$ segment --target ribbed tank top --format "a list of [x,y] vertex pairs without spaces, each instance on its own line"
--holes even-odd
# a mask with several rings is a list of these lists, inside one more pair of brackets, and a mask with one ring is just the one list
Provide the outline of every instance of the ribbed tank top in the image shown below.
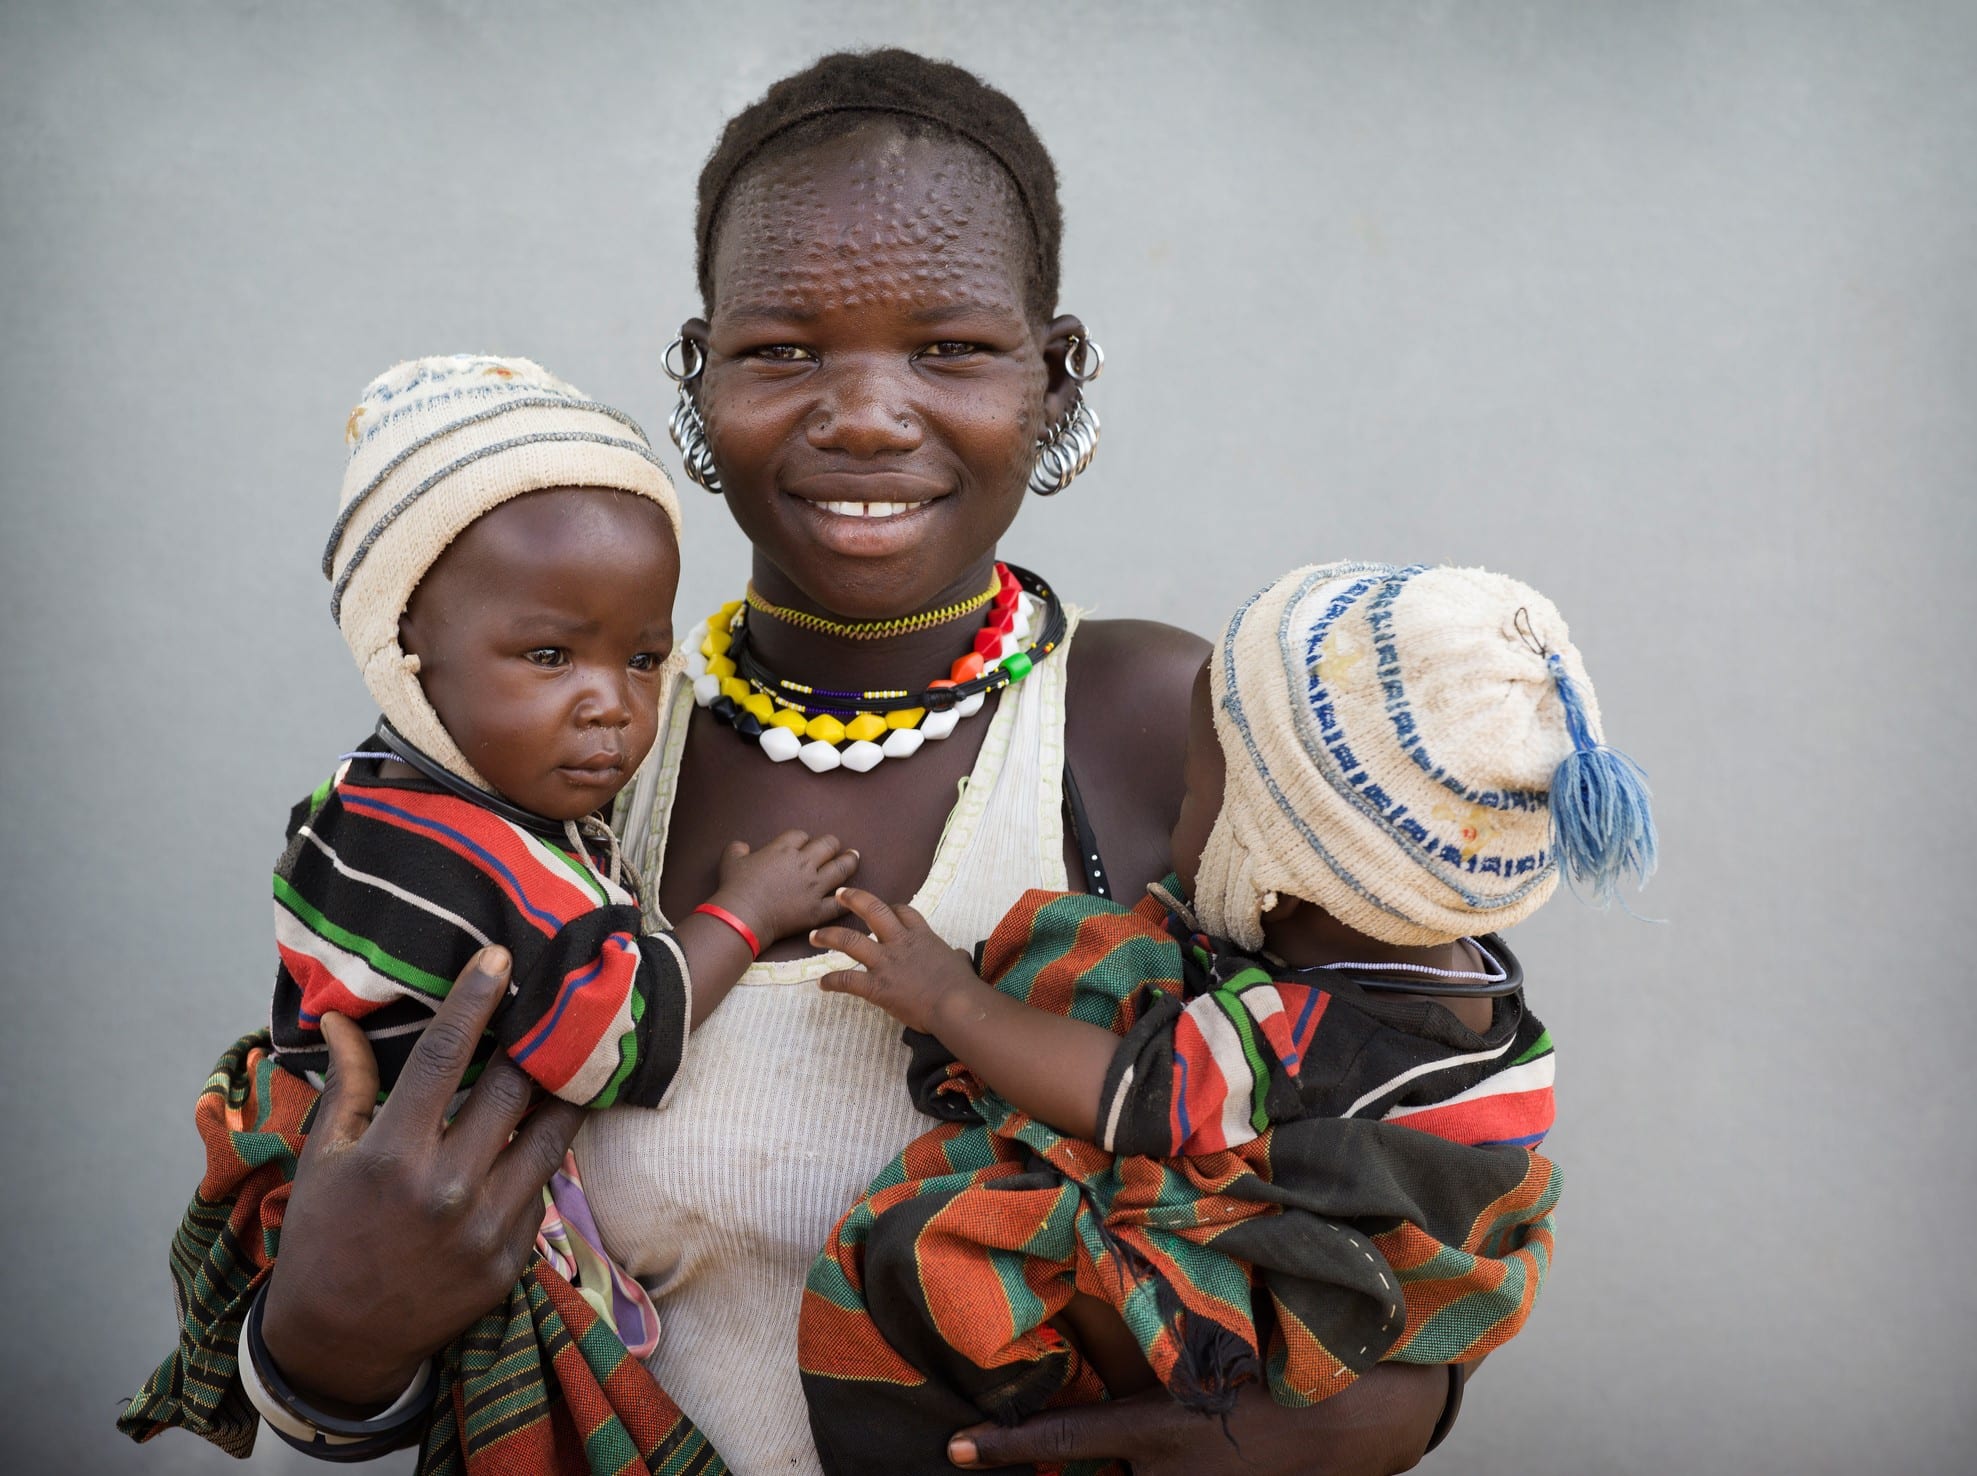
[[[742,1476],[819,1472],[797,1370],[796,1328],[803,1282],[829,1231],[878,1171],[929,1124],[909,1103],[900,1025],[868,1002],[817,990],[815,980],[852,962],[832,952],[811,958],[755,964],[716,1012],[693,1030],[675,1086],[659,1109],[617,1108],[591,1117],[576,1146],[584,1183],[608,1252],[651,1290],[660,1312],[661,1340],[647,1366]],[[982,939],[1028,887],[1064,888],[1062,799],[1066,661],[1076,612],[1061,649],[1002,698],[924,882],[911,903],[946,941],[965,948]],[[669,703],[653,763],[634,787],[621,831],[655,896],[692,697],[680,681]]]

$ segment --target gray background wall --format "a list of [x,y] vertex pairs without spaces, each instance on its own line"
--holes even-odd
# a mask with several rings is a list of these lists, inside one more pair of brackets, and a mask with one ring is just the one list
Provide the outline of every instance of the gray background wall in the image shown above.
[[[1071,494],[1025,513],[1008,550],[1098,609],[1209,629],[1242,593],[1296,559],[1346,556],[1486,562],[1538,583],[1575,622],[1614,736],[1654,774],[1667,851],[1643,923],[1559,903],[1517,933],[1563,1060],[1555,1151],[1569,1173],[1555,1276],[1528,1335],[1487,1367],[1439,1472],[1966,1470],[1977,1288],[1962,1250],[1976,1209],[1961,1070],[1974,1041],[1964,897],[1972,832],[1970,588],[1977,24],[1968,6],[1912,3],[1129,5],[107,4],[0,4],[0,651],[5,1019],[0,1135],[17,1201],[0,1431],[11,1469],[216,1471],[226,1462],[184,1435],[127,1449],[109,1420],[171,1338],[163,1249],[200,1163],[187,1109],[217,1048],[262,1012],[270,970],[265,874],[287,809],[368,717],[313,566],[333,504],[347,405],[395,357],[458,347],[528,353],[662,427],[661,347],[690,309],[690,184],[723,116],[823,49],[891,40],[957,58],[1015,94],[1058,154],[1069,223],[1064,293],[1108,349],[1102,454]],[[714,503],[689,490],[688,619],[739,587],[744,547]],[[304,1469],[264,1447],[259,1469]]]

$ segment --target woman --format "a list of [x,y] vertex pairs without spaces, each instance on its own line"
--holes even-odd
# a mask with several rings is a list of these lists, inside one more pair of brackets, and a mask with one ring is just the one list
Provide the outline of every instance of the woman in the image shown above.
[[[1031,487],[1060,491],[1089,453],[1080,389],[1102,361],[1077,317],[1055,316],[1060,226],[1051,161],[1015,105],[960,70],[897,51],[826,58],[733,119],[700,179],[699,272],[706,314],[683,325],[675,431],[693,477],[720,494],[754,546],[747,642],[761,669],[821,692],[915,691],[969,654],[980,620],[941,617],[993,585],[994,549]],[[668,916],[708,894],[721,848],[797,826],[834,833],[861,853],[860,885],[914,903],[952,943],[972,943],[1026,887],[1088,886],[1131,897],[1166,871],[1166,838],[1179,797],[1187,699],[1204,643],[1158,624],[1078,621],[1069,611],[1063,638],[1020,683],[951,725],[951,735],[853,774],[772,760],[732,703],[701,709],[682,685],[623,825]],[[652,1370],[740,1472],[816,1469],[795,1367],[795,1321],[803,1275],[832,1223],[920,1126],[906,1097],[897,1027],[861,1000],[819,992],[815,979],[848,961],[787,946],[771,951],[696,1034],[668,1110],[617,1109],[586,1125],[576,1150],[607,1247],[654,1290],[665,1328]],[[499,1297],[527,1256],[539,1189],[576,1127],[576,1112],[545,1104],[503,1148],[527,1101],[520,1076],[490,1069],[454,1126],[442,1134],[438,1114],[501,981],[471,974],[453,994],[375,1125],[359,1114],[369,1065],[359,1036],[337,1029],[332,1092],[298,1174],[263,1307],[265,1346],[293,1386],[328,1411],[356,1414],[390,1403],[426,1358]],[[1231,1425],[1249,1469],[1378,1472],[1412,1465],[1442,1414],[1450,1382],[1442,1370],[1388,1367],[1311,1411],[1280,1410],[1252,1387]],[[1233,1454],[1224,1432],[1158,1397],[968,1433],[949,1452],[962,1465],[1125,1457],[1142,1473],[1225,1469]]]

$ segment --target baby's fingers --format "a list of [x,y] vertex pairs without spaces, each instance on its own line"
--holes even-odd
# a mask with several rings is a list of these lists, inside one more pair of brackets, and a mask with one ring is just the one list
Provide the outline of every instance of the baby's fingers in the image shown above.
[[874,990],[873,976],[863,970],[835,971],[819,979],[819,988],[826,992],[847,993],[863,998],[871,998]]
[[834,910],[830,915],[834,915],[838,904],[835,894],[856,872],[859,862],[859,852],[845,848],[819,862],[817,875],[825,893],[825,900],[831,902]]
[[868,968],[876,965],[882,953],[875,939],[849,928],[833,926],[814,929],[808,936],[813,946],[845,954]]
[[820,865],[843,849],[835,835],[826,834],[820,836],[809,838],[799,845],[799,854],[813,865]]
[[900,918],[892,907],[881,898],[859,888],[846,886],[839,889],[836,895],[838,903],[865,924],[880,942],[890,942],[902,931]]

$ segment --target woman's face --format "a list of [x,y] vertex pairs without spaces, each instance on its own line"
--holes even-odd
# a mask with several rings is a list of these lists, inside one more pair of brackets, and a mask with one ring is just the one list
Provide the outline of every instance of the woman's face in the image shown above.
[[880,123],[747,170],[733,186],[714,242],[711,316],[684,329],[707,353],[699,400],[730,511],[756,548],[758,583],[780,574],[792,593],[845,618],[874,618],[925,608],[979,582],[981,566],[1018,511],[1041,431],[1069,402],[1062,355],[1076,319],[1041,325],[1025,307],[1030,228],[1012,187],[992,160],[949,140],[907,138]]

